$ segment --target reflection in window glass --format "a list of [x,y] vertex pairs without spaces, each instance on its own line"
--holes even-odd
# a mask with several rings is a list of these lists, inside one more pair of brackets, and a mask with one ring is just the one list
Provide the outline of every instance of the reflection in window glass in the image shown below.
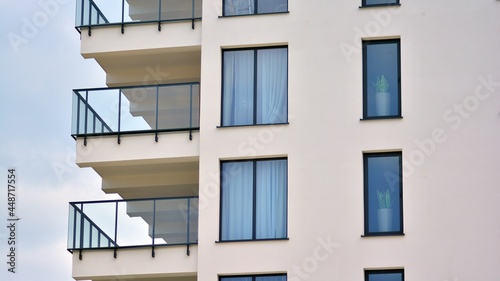
[[378,271],[375,270],[371,271],[365,271],[365,281],[404,281],[404,271],[402,270],[382,270]]
[[363,95],[363,118],[391,117],[401,117],[400,88],[400,41],[399,40],[389,40],[367,41],[363,41],[363,84],[364,88]]
[[222,281],[285,281],[287,280],[287,276],[283,274],[278,274],[280,275],[260,275],[236,277],[220,277],[219,280]]
[[286,12],[288,9],[287,0],[224,0],[224,16],[239,15],[260,14],[271,13]]
[[222,126],[254,125],[259,124],[280,124],[287,122],[288,63],[287,65],[288,53],[287,47],[234,50],[227,50],[223,52],[223,74],[222,97]]
[[266,160],[244,161],[228,161],[222,163],[221,218],[221,232],[220,236],[223,241],[267,239],[274,239],[287,238],[287,159],[267,159]]
[[365,235],[376,234],[398,234],[402,233],[402,206],[401,157],[401,153],[381,153],[365,154],[364,157],[365,180],[364,178],[365,214]]
[[399,4],[399,0],[363,0],[362,6],[380,5],[386,5],[395,4]]

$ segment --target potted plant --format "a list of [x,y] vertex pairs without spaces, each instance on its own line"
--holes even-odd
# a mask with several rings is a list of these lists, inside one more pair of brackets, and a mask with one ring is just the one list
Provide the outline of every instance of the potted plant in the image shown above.
[[377,76],[377,80],[374,84],[376,92],[375,95],[375,107],[377,116],[384,116],[389,115],[390,103],[390,95],[388,91],[389,87],[389,84],[387,80],[384,76],[384,75],[379,76],[381,77]]
[[379,208],[377,212],[378,226],[378,230],[382,232],[391,231],[392,229],[392,206],[391,195],[389,189],[385,189],[387,190],[383,192],[377,190],[377,195],[379,204]]

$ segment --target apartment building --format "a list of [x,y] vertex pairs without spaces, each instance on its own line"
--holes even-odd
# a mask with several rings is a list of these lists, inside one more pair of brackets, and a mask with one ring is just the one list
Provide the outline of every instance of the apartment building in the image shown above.
[[81,35],[81,53],[84,58],[96,60],[106,73],[107,88],[75,89],[73,95],[72,135],[76,140],[78,166],[93,168],[102,178],[102,191],[119,195],[123,200],[70,202],[68,248],[73,254],[73,276],[74,280],[219,281],[347,280],[352,281],[454,280],[497,280],[500,273],[500,200],[498,167],[500,156],[500,2],[495,0],[451,1],[360,0],[356,1],[292,0],[78,0],[76,6],[76,29]]

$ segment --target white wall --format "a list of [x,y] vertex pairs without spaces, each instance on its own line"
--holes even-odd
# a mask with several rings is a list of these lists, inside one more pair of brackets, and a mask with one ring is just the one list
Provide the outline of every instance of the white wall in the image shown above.
[[[218,274],[287,272],[290,280],[363,280],[363,269],[404,268],[407,280],[496,280],[499,273],[500,241],[498,175],[500,132],[500,40],[496,40],[500,28],[499,3],[495,1],[402,1],[401,7],[360,9],[357,1],[301,1],[289,0],[289,14],[221,18],[220,1],[204,1],[202,40],[200,163],[200,211],[199,280],[215,281]],[[217,243],[219,228],[219,160],[224,159],[282,156],[288,155],[289,177],[289,241]],[[216,128],[220,123],[221,85],[221,48],[264,45],[285,44],[289,46],[289,125],[234,128]],[[402,151],[404,159],[404,237],[363,237],[363,178],[362,153],[368,151]],[[362,121],[362,71],[361,38],[400,38],[402,69],[402,119],[370,121]],[[315,257],[316,250],[330,238],[332,251],[324,260]],[[473,96],[484,80],[496,81],[489,89],[483,87],[479,99]],[[461,103],[467,108],[463,116],[455,112]],[[253,138],[257,139],[257,145],[251,145]]]

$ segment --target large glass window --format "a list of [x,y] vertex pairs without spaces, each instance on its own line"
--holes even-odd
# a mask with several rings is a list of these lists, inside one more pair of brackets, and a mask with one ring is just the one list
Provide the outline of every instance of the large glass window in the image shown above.
[[221,224],[220,241],[271,239],[287,238],[287,159],[265,159],[267,160],[233,161],[222,162],[221,169]]
[[241,15],[259,14],[287,12],[288,10],[288,0],[223,0],[224,5],[223,12],[224,16]]
[[393,5],[398,5],[400,4],[400,0],[362,0],[362,6],[376,6]]
[[272,47],[274,48],[250,49],[228,50],[223,51],[222,112],[222,126],[254,125],[259,124],[272,124],[287,123],[287,115],[288,57],[287,47]]
[[400,269],[402,270],[369,270],[365,271],[365,281],[404,281],[404,270]]
[[388,118],[401,117],[401,94],[400,39],[386,40],[364,41],[363,44],[363,119],[376,118]]
[[402,157],[400,152],[392,153],[374,153],[364,154],[364,197],[365,219],[365,235],[395,235],[403,233],[402,193]]
[[247,276],[243,276],[219,277],[219,281],[286,281],[288,277],[284,274],[279,274],[277,275],[261,275]]

